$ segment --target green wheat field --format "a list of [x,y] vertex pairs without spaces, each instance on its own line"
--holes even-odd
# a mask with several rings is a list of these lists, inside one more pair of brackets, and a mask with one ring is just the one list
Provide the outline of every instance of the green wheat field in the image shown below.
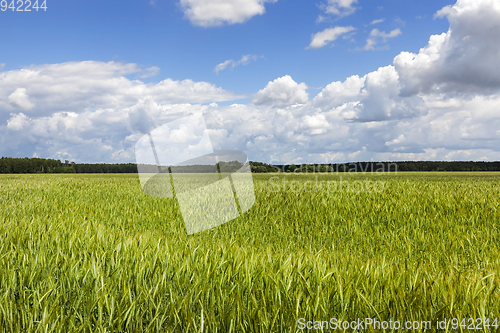
[[[382,175],[343,174],[322,175],[254,174],[256,202],[246,214],[220,226],[188,237],[176,199],[151,197],[143,195],[137,174],[106,174],[0,175],[0,332],[302,332],[298,324],[299,318],[307,321],[354,320],[361,318],[407,321],[434,321],[444,318],[500,320],[500,173],[401,172]],[[340,177],[355,187],[329,189],[325,184],[340,181]],[[362,186],[379,182],[375,191]],[[496,331],[495,326],[481,331]]]

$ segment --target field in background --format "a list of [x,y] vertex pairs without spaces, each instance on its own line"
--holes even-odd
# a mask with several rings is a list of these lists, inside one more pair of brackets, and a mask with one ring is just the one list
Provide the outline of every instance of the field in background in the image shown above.
[[[17,175],[0,175],[0,330],[4,332],[28,331],[83,332],[293,332],[298,331],[298,319],[315,320],[374,318],[381,320],[435,321],[439,318],[500,318],[500,173],[403,173],[385,175],[289,175],[254,174],[256,203],[245,215],[216,228],[188,237],[175,199],[149,197],[142,194],[137,174]],[[374,185],[378,181],[378,188],[360,187],[362,183]],[[341,176],[344,188],[324,187],[339,184]]]

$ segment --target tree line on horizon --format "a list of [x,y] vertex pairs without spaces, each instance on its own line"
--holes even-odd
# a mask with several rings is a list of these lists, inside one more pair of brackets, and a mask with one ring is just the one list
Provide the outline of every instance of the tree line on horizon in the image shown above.
[[[321,172],[371,172],[430,171],[500,171],[500,161],[489,162],[481,161],[414,161],[392,162],[364,162],[317,164],[301,164],[273,165],[261,162],[250,161],[251,169],[253,173],[279,172],[298,173]],[[20,158],[0,157],[0,174],[46,173],[137,173],[138,169],[135,163],[110,164],[106,163],[77,163],[66,160],[63,164],[60,160],[40,158]],[[175,172],[213,172],[214,167],[196,166],[170,167]],[[243,164],[236,162],[220,162],[217,166],[221,172],[233,172],[239,169]]]

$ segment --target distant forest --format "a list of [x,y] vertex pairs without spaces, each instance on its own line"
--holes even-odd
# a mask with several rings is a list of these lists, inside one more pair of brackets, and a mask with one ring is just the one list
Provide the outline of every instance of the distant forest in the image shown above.
[[[361,162],[330,164],[274,165],[250,161],[252,172],[256,173],[275,172],[292,172],[296,173],[315,172],[347,172],[351,171],[368,172],[388,171],[392,172],[399,171],[500,171],[500,162],[466,161],[455,161],[451,162],[441,161],[415,161],[393,162]],[[137,165],[133,163],[123,164],[100,164],[77,163],[66,160],[64,163],[59,160],[39,158],[17,158],[1,157],[0,162],[0,173],[7,174],[38,173],[138,173]],[[226,163],[222,162],[217,166],[221,172],[233,172],[241,167],[241,163],[235,162]],[[178,167],[172,167],[174,172],[208,172],[202,170],[209,170],[213,172],[214,168],[205,168],[198,166],[186,166],[181,169],[173,169]],[[157,166],[147,166],[151,170],[156,170]]]

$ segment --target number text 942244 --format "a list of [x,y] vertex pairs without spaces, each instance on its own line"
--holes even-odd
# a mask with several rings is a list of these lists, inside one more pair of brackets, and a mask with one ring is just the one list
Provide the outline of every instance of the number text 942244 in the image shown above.
[[0,0],[0,10],[5,12],[9,10],[14,11],[20,12],[41,11],[46,11],[47,9],[46,0],[41,1],[37,0],[29,1],[31,0]]

